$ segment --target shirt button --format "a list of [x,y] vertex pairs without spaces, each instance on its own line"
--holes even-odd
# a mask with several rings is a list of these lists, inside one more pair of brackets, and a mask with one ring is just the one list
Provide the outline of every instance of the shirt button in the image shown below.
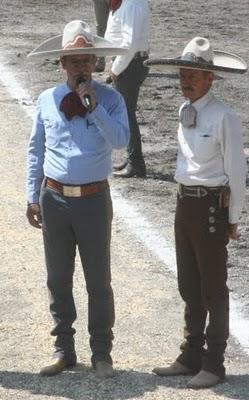
[[214,226],[210,226],[209,228],[209,232],[212,233],[213,233],[217,230],[216,229]]
[[215,219],[212,215],[210,218],[209,216],[209,221],[210,223],[214,223],[215,221]]
[[210,207],[209,208],[210,213],[214,213],[216,209],[214,209],[216,208],[212,206]]

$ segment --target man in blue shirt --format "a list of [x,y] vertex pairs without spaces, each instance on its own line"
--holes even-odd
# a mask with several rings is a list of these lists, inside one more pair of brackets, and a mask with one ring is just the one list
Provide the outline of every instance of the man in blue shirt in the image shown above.
[[107,179],[112,170],[111,159],[112,149],[125,147],[129,140],[128,118],[124,100],[118,92],[91,79],[95,66],[96,56],[119,54],[125,51],[113,46],[111,42],[99,42],[97,37],[93,36],[85,22],[76,20],[69,23],[65,26],[62,38],[62,45],[58,46],[58,37],[47,40],[29,55],[60,56],[61,64],[67,75],[67,82],[45,91],[38,98],[36,113],[28,147],[27,170],[27,217],[31,225],[37,228],[42,228],[47,270],[47,283],[50,296],[50,310],[55,323],[51,334],[56,337],[54,355],[56,362],[42,369],[40,373],[44,376],[56,375],[68,367],[76,364],[73,321],[77,318],[72,290],[76,247],[79,251],[86,281],[89,314],[88,325],[92,355],[92,364],[98,377],[108,377],[114,374],[110,352],[112,348],[114,317],[114,303],[111,285],[110,258],[110,248],[112,213],[112,203]]

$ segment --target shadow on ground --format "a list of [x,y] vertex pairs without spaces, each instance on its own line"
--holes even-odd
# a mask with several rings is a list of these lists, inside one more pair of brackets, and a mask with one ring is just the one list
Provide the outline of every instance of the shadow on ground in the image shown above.
[[129,370],[118,370],[114,378],[102,380],[95,377],[92,369],[79,363],[76,368],[65,371],[61,374],[51,378],[44,378],[35,373],[28,372],[8,371],[0,371],[0,382],[1,386],[7,389],[27,391],[36,395],[57,396],[57,397],[75,400],[82,400],[83,395],[85,400],[96,399],[108,400],[125,399],[142,396],[147,392],[153,392],[156,388],[156,378],[153,374],[140,372]]
[[[219,395],[225,398],[235,400],[249,400],[248,393],[248,389],[249,375],[247,374],[239,375],[235,375],[229,374],[226,378],[225,382],[217,385],[209,389],[210,390],[217,395],[217,400]],[[161,386],[178,388],[180,391],[186,388],[187,383],[190,378],[185,376],[185,377],[182,376],[180,377],[161,378],[157,377],[156,380],[156,386]],[[198,393],[198,391],[191,389],[187,389],[191,392]],[[205,389],[199,391],[203,394]],[[191,398],[190,396],[187,398]]]
[[[135,397],[141,397],[148,392],[154,392],[160,387],[176,388],[180,391],[185,390],[188,377],[180,377],[160,378],[151,373],[142,372],[131,370],[118,370],[114,378],[103,380],[96,378],[91,368],[87,367],[82,364],[78,364],[76,368],[65,371],[61,374],[52,378],[44,378],[35,373],[14,371],[0,371],[0,383],[3,388],[21,391],[27,391],[36,395],[58,396],[74,400],[82,400],[82,395],[84,395],[84,399],[101,399],[106,400],[129,399]],[[214,393],[229,399],[248,400],[248,384],[249,374],[243,375],[228,375],[226,382],[217,386],[212,389]]]

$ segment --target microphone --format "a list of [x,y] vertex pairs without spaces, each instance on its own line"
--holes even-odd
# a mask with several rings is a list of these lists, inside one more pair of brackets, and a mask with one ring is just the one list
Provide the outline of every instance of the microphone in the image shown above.
[[[91,99],[90,95],[87,94],[83,96],[84,104],[85,105],[87,109],[91,109],[92,108]],[[76,85],[79,86],[81,84],[86,82],[86,79],[82,76],[80,76],[76,78]]]

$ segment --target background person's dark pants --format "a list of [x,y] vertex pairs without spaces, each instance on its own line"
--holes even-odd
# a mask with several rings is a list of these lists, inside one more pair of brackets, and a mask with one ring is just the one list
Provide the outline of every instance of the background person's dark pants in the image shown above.
[[96,27],[97,35],[103,37],[104,37],[106,29],[109,13],[109,0],[93,0],[94,6],[95,15],[96,19]]
[[130,141],[127,149],[128,155],[128,160],[133,166],[144,168],[144,161],[142,151],[141,136],[139,126],[137,122],[136,113],[138,99],[140,87],[147,76],[149,69],[142,64],[149,57],[135,57],[130,63],[127,68],[123,71],[113,83],[114,88],[118,90],[123,96],[127,107],[130,131]]
[[[201,368],[222,377],[225,373],[224,362],[224,353],[229,333],[229,295],[226,283],[227,279],[227,253],[226,246],[228,242],[227,223],[227,209],[221,209],[218,205],[218,196],[210,195],[202,198],[186,197],[180,198],[178,194],[175,222],[175,233],[179,291],[185,303],[185,326],[184,335],[186,340],[181,346],[182,354],[178,357],[178,361],[197,373]],[[209,321],[205,331],[207,313],[209,317]],[[203,348],[205,342],[208,349]]]
[[[93,0],[94,5],[94,9],[96,21],[96,31],[98,36],[103,37],[104,37],[106,29],[109,13],[109,0]],[[103,65],[103,69],[105,65],[105,58],[103,57],[98,57],[98,62]]]
[[50,334],[56,336],[55,347],[55,358],[63,358],[69,363],[76,361],[73,336],[76,331],[72,326],[76,318],[76,313],[72,290],[76,247],[78,247],[84,272],[88,296],[88,327],[90,335],[90,344],[92,352],[92,360],[93,366],[97,360],[103,360],[112,363],[110,353],[112,348],[114,317],[114,303],[111,285],[110,258],[110,248],[112,213],[112,203],[109,188],[87,197],[65,197],[55,191],[46,187],[42,191],[40,200],[43,220],[43,234],[48,278],[47,283],[50,296],[50,310],[56,325]]

